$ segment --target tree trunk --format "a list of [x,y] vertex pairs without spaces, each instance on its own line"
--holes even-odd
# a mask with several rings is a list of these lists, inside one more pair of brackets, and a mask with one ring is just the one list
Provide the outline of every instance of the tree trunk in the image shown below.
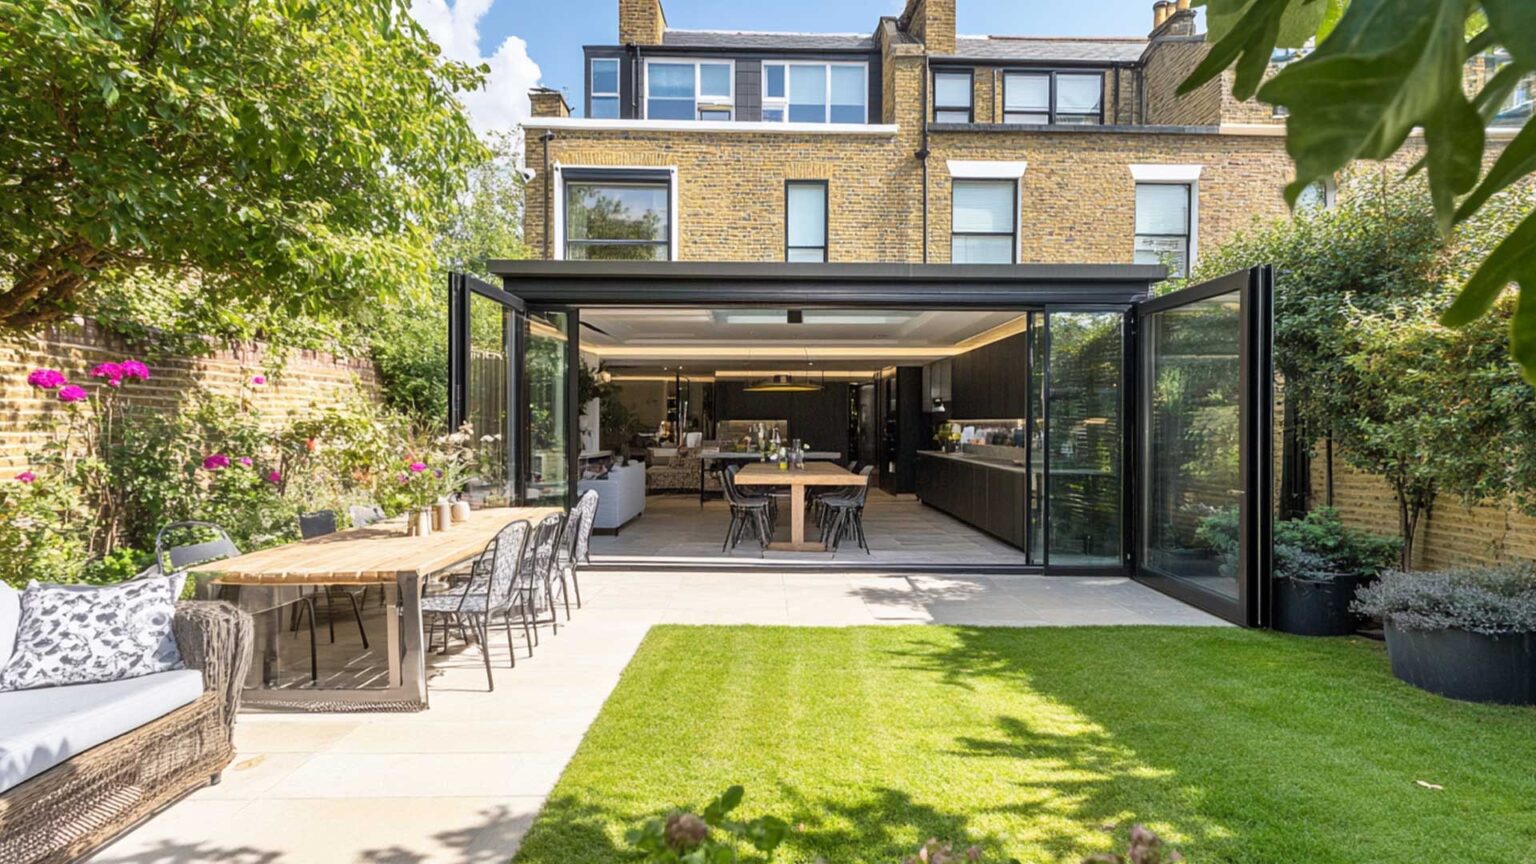
[[23,330],[58,319],[64,314],[67,302],[75,297],[105,262],[100,250],[83,239],[57,246],[13,271],[11,289],[0,295],[0,327],[16,330]]

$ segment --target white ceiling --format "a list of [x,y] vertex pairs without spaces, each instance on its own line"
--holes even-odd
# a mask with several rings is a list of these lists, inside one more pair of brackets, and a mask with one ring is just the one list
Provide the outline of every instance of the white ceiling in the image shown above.
[[810,363],[825,368],[868,370],[894,364],[924,363],[956,353],[960,344],[1020,319],[1017,311],[804,310],[802,323],[790,324],[787,310],[635,308],[583,309],[582,348],[598,357],[608,368],[650,372],[681,365],[697,374],[721,370],[770,370],[803,369]]

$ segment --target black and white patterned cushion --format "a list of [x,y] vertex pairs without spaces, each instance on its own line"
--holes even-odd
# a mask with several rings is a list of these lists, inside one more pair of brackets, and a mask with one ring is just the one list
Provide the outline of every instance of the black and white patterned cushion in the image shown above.
[[20,621],[13,654],[0,673],[0,690],[19,690],[39,687],[112,681],[185,668],[172,632],[175,598],[169,578],[147,578],[107,587],[45,585],[32,581],[22,595]]

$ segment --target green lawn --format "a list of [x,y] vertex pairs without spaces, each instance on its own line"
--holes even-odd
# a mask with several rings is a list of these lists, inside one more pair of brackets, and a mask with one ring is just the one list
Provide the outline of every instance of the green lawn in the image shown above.
[[1416,691],[1390,678],[1382,647],[1363,640],[1308,640],[1255,631],[1160,628],[1005,629],[920,627],[829,629],[670,626],[653,629],[569,766],[518,854],[521,864],[573,864],[625,860],[624,829],[680,805],[699,805],[735,782],[747,787],[743,817],[772,813],[802,826],[776,860],[799,863],[823,854],[831,864],[899,861],[928,836],[972,840],[1025,862],[1078,861],[1141,821],[1171,839],[1191,862],[1408,862],[1536,863],[1536,710],[1460,704]]

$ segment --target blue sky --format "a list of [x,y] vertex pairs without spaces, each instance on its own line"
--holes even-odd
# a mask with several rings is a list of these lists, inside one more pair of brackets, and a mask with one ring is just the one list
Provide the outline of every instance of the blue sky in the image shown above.
[[[582,84],[581,47],[588,44],[614,44],[617,40],[617,0],[415,0],[413,11],[450,56],[466,61],[490,63],[494,71],[486,92],[466,100],[481,129],[507,128],[527,113],[525,90],[534,83],[566,91],[571,102],[580,108]],[[958,31],[963,34],[1143,36],[1150,30],[1153,0],[957,0]],[[901,0],[663,0],[669,25],[675,28],[872,33],[878,16],[900,13]]]

